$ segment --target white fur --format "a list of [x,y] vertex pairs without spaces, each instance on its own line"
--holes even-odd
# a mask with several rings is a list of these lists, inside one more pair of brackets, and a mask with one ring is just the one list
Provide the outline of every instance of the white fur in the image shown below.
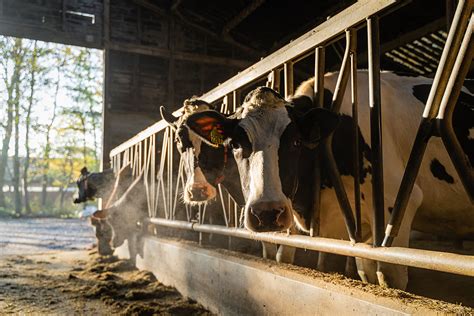
[[[282,187],[279,175],[278,156],[279,142],[282,134],[291,121],[285,108],[286,101],[276,98],[272,93],[255,94],[244,106],[243,117],[240,124],[247,134],[252,145],[252,153],[249,159],[249,166],[244,166],[238,164],[240,174],[249,180],[248,183],[242,183],[246,197],[246,204],[245,209],[246,219],[251,205],[261,202],[276,201],[285,203],[287,209],[291,210],[291,203],[282,191]],[[249,175],[245,176],[248,171]]]
[[[189,137],[193,145],[193,148],[188,148],[187,151],[182,154],[182,159],[184,160],[184,164],[186,176],[186,182],[184,190],[184,202],[188,204],[199,204],[204,203],[215,198],[217,191],[215,187],[209,183],[199,166],[194,169],[194,157],[200,158],[199,157],[201,149],[202,141],[195,133],[188,129]],[[184,113],[180,118],[179,124],[183,124],[184,120],[191,114],[204,111],[209,110],[208,106],[203,103],[198,106],[185,105]],[[194,201],[191,195],[191,190],[196,187],[204,189],[208,195],[207,201]]]

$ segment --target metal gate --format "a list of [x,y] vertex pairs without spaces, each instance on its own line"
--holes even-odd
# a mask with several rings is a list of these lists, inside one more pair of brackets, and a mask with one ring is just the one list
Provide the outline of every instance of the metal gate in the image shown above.
[[[220,186],[218,194],[226,226],[208,224],[205,206],[191,207],[183,205],[179,198],[179,192],[184,186],[183,162],[175,150],[173,130],[163,121],[158,122],[111,151],[110,156],[114,170],[118,172],[123,166],[130,165],[134,175],[143,174],[150,223],[160,226],[257,240],[319,251],[465,275],[474,276],[474,256],[396,247],[389,247],[397,233],[429,139],[435,135],[441,137],[470,199],[474,202],[474,173],[455,136],[451,122],[451,116],[473,56],[473,21],[472,12],[474,0],[459,1],[424,112],[388,225],[385,227],[381,120],[379,16],[402,5],[406,1],[386,0],[375,1],[361,0],[292,42],[200,97],[207,102],[221,105],[221,112],[231,114],[240,103],[242,90],[257,82],[266,81],[268,86],[278,90],[282,79],[283,95],[287,97],[293,93],[293,70],[295,64],[310,56],[314,56],[315,93],[322,105],[324,95],[325,47],[345,36],[346,46],[332,103],[332,109],[337,112],[341,105],[346,87],[350,83],[354,118],[357,118],[357,32],[365,26],[367,30],[368,47],[370,119],[373,177],[373,199],[374,245],[360,244],[360,192],[355,181],[355,211],[352,210],[332,154],[330,141],[324,144],[322,156],[328,162],[329,172],[344,218],[350,241],[344,241],[318,237],[319,191],[314,192],[314,215],[310,236],[291,236],[275,233],[253,233],[240,227],[242,210],[232,200]],[[178,219],[177,210],[185,210],[185,217]],[[356,136],[355,145],[354,158],[359,156]],[[182,112],[178,110],[172,114],[178,117]]]

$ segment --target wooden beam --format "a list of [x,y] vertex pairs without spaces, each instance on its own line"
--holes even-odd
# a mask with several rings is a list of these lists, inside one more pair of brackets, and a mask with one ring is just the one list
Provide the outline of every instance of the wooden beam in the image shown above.
[[262,55],[262,52],[243,44],[236,41],[228,35],[218,34],[196,23],[192,22],[185,18],[179,10],[178,6],[174,7],[173,11],[164,10],[157,5],[153,4],[146,0],[133,0],[135,4],[142,6],[146,8],[152,12],[159,15],[163,17],[168,17],[173,14],[180,19],[180,22],[200,32],[216,39],[227,43],[253,56],[258,56]]
[[254,0],[237,15],[224,25],[222,33],[227,34],[238,25],[251,14],[266,1],[264,0]]
[[[242,69],[248,67],[251,63],[251,61],[240,60],[221,57],[211,56],[200,54],[190,53],[177,51],[173,51],[173,58],[176,60],[181,60],[188,61],[205,64],[221,65],[234,67]],[[123,43],[110,43],[110,49],[119,51],[165,58],[171,58],[171,50],[167,49],[148,46],[135,44]]]
[[168,106],[174,107],[175,106],[174,102],[175,96],[175,42],[175,21],[174,17],[170,17],[169,21],[168,36],[168,48],[170,51],[170,57],[168,60],[168,87],[167,91],[168,93],[167,100]]

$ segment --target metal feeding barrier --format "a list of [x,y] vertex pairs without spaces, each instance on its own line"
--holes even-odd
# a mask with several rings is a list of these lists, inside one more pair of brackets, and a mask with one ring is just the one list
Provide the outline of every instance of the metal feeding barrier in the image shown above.
[[[429,138],[436,135],[441,137],[470,199],[474,202],[474,178],[473,171],[454,133],[451,121],[452,113],[473,56],[473,21],[472,12],[474,0],[463,0],[459,1],[430,93],[389,222],[385,229],[384,206],[384,191],[381,120],[380,63],[379,16],[402,5],[407,1],[385,0],[376,1],[364,0],[356,3],[277,51],[203,95],[201,99],[214,104],[221,104],[221,113],[232,113],[241,102],[241,92],[258,82],[267,81],[267,86],[279,90],[283,76],[283,93],[286,98],[293,93],[294,65],[306,58],[314,55],[315,94],[319,104],[324,104],[325,47],[346,36],[346,47],[332,101],[332,111],[339,112],[346,88],[350,83],[353,117],[356,123],[358,119],[357,88],[357,32],[365,26],[367,30],[371,150],[373,154],[372,159],[373,245],[358,243],[361,239],[361,206],[359,181],[354,181],[354,212],[351,206],[331,150],[331,137],[323,144],[314,171],[315,180],[319,180],[319,160],[324,159],[342,212],[350,241],[316,237],[319,231],[320,186],[317,185],[313,196],[314,216],[311,220],[310,236],[291,236],[281,233],[253,233],[241,228],[242,210],[219,185],[218,197],[226,226],[206,224],[206,206],[186,206],[180,200],[180,192],[185,185],[184,172],[184,162],[175,151],[174,132],[164,120],[158,122],[112,150],[110,155],[115,172],[129,163],[135,176],[144,171],[144,180],[150,223],[159,226],[250,239],[397,264],[466,275],[474,276],[474,256],[389,246],[397,235]],[[354,141],[353,160],[357,163],[359,155],[358,133],[354,132]],[[178,116],[182,114],[180,109],[172,114]]]

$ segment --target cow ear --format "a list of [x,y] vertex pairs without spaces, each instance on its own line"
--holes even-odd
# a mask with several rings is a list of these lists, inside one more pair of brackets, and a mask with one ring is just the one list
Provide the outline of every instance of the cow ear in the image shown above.
[[81,175],[86,176],[89,174],[87,167],[83,167],[80,172],[81,172]]
[[176,129],[176,125],[175,124],[176,122],[179,118],[176,117],[169,112],[164,106],[160,106],[160,112],[162,119],[166,121],[169,125],[171,127],[174,129]]
[[320,141],[328,137],[336,128],[338,124],[340,119],[339,115],[329,110],[322,108],[314,108],[303,115],[302,117],[298,119],[297,124],[299,128],[302,135],[302,140],[304,144],[308,147],[313,148],[318,145]]
[[223,144],[226,139],[231,137],[233,129],[238,122],[238,120],[230,119],[215,111],[208,111],[198,112],[191,115],[186,119],[185,123],[191,131],[192,131],[196,134],[204,141],[210,145],[216,147]]

